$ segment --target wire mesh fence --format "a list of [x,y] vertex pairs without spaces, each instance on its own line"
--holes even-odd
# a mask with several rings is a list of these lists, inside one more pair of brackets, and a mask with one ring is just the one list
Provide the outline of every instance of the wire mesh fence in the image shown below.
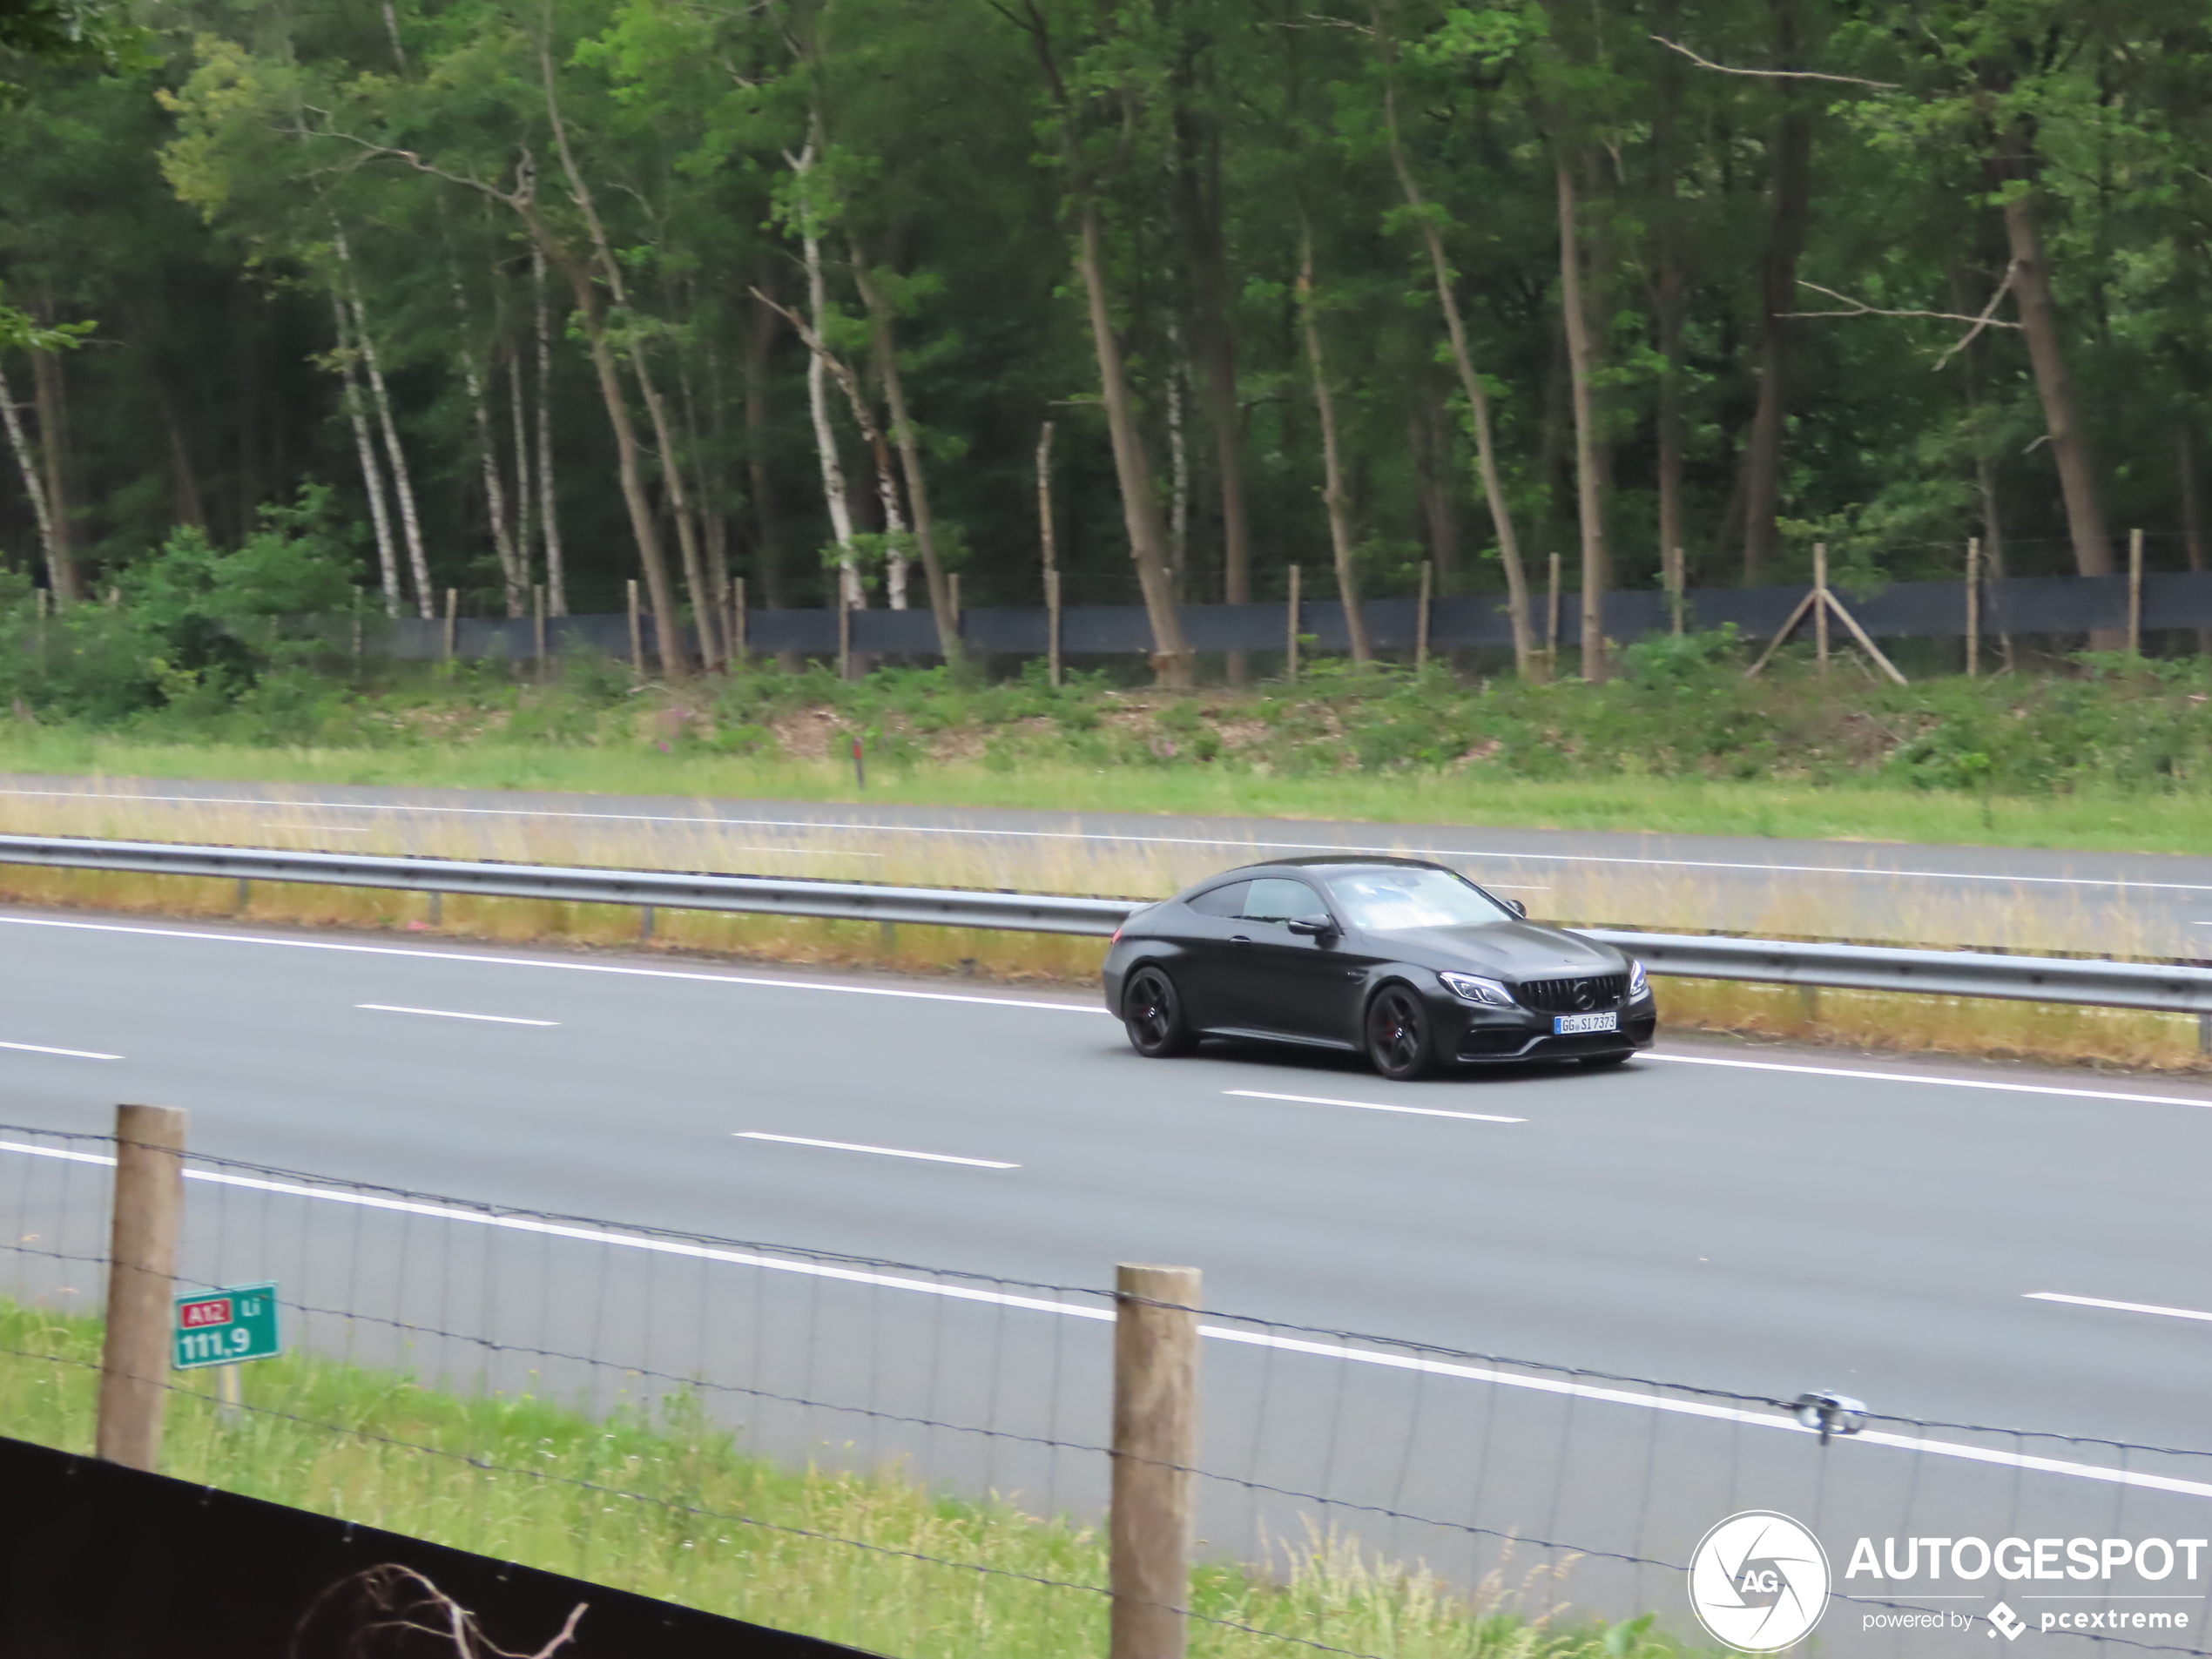
[[[1113,1294],[475,1203],[193,1155],[186,1163],[177,1289],[191,1292],[275,1282],[284,1354],[249,1365],[170,1372],[162,1467],[170,1474],[891,1655],[1106,1655],[1116,1576],[1103,1519],[1115,1487],[1117,1298]],[[1197,1544],[1186,1602],[1190,1652],[1206,1655],[1605,1655],[1713,1644],[1689,1600],[1690,1561],[1720,1561],[1704,1615],[1746,1648],[1816,1610],[1819,1645],[1843,1655],[1918,1654],[2023,1634],[2198,1654],[2212,1569],[2212,1453],[2104,1439],[1896,1418],[1751,1393],[1686,1387],[1197,1310],[1204,1425],[1185,1475]],[[93,1445],[114,1170],[110,1137],[0,1127],[0,1421],[10,1435],[81,1451]],[[1765,1544],[1730,1546],[1715,1524],[1748,1511],[1801,1522],[1826,1556],[1820,1572]]]

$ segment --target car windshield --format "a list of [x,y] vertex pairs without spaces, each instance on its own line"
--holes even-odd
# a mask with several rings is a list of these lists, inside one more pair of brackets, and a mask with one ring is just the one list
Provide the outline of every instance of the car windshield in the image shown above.
[[1364,871],[1330,877],[1329,890],[1351,925],[1366,932],[1389,932],[1420,928],[1482,925],[1513,919],[1511,912],[1463,879],[1447,871],[1412,868]]

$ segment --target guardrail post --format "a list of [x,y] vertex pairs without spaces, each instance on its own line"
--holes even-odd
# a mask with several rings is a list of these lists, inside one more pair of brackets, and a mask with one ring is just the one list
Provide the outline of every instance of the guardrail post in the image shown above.
[[95,1447],[99,1458],[151,1473],[158,1467],[170,1356],[172,1301],[183,1206],[182,1163],[188,1117],[181,1109],[126,1103],[118,1108],[107,1308]]
[[1126,1264],[1117,1266],[1111,1484],[1109,1582],[1111,1590],[1109,1659],[1182,1659],[1186,1651],[1190,1561],[1194,1536],[1190,1486],[1197,1450],[1198,1315],[1201,1277],[1196,1269]]

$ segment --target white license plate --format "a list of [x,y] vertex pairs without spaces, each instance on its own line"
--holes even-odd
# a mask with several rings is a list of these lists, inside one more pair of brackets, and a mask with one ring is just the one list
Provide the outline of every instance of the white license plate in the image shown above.
[[1573,1035],[1617,1031],[1619,1028],[1617,1011],[1556,1016],[1554,1020],[1554,1035]]

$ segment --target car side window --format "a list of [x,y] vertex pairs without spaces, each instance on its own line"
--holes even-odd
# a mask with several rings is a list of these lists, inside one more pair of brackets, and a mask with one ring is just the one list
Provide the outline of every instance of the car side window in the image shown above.
[[1303,881],[1280,878],[1262,878],[1252,880],[1242,910],[1244,920],[1285,922],[1293,920],[1327,921],[1331,914],[1317,892]]
[[1248,890],[1253,884],[1248,880],[1228,884],[1197,894],[1188,901],[1188,907],[1197,914],[1220,918],[1236,918],[1244,914],[1244,902]]

